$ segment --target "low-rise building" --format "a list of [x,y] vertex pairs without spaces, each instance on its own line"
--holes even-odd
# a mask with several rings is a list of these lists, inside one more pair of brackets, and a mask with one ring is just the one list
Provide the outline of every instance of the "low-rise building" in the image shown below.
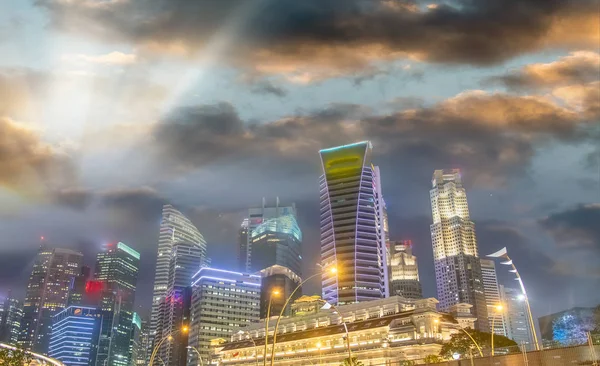
[[[438,354],[442,346],[442,342],[449,339],[451,335],[460,331],[460,324],[452,315],[436,311],[437,300],[433,298],[417,300],[394,296],[389,298],[335,307],[329,306],[321,299],[322,306],[318,312],[282,318],[277,333],[275,349],[275,364],[285,366],[306,365],[316,361],[324,365],[338,365],[351,355],[365,364],[382,365],[393,361],[421,359],[430,354]],[[233,335],[230,341],[216,346],[214,351],[221,365],[254,365],[264,359],[265,323],[262,321],[247,327],[243,333]],[[275,319],[269,321],[267,360],[271,359]],[[473,320],[468,326],[473,327]]]

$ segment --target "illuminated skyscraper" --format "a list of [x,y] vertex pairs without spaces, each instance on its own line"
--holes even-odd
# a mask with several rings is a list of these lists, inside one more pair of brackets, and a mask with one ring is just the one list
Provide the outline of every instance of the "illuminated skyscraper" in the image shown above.
[[244,271],[254,273],[273,265],[280,265],[288,268],[298,275],[301,275],[301,256],[302,234],[296,219],[297,215],[295,205],[287,206],[281,206],[277,196],[275,206],[267,206],[264,197],[262,207],[249,209],[248,218],[244,220],[240,234],[240,240],[246,237],[246,246],[240,241],[240,259],[245,257],[246,265]]
[[9,291],[8,295],[0,305],[0,342],[16,345],[18,340],[23,313],[22,303],[18,300],[12,297],[10,291]]
[[505,308],[504,313],[504,320],[506,328],[506,336],[514,341],[521,346],[524,345],[527,350],[533,350],[533,346],[532,333],[527,313],[527,310],[524,296],[520,289],[511,288],[500,285],[500,290],[501,300]]
[[412,253],[412,242],[408,239],[403,241],[388,241],[389,247],[388,257],[389,285],[390,295],[399,295],[408,298],[418,299],[422,298],[422,290],[419,278],[417,259]]
[[130,346],[133,326],[135,293],[139,269],[140,254],[120,241],[117,245],[112,244],[108,245],[105,251],[99,253],[97,257],[95,274],[96,282],[103,285],[101,297],[101,309],[103,313],[102,330],[100,337],[97,360],[97,366],[103,365],[106,359],[107,364],[113,366],[129,366],[131,362]]
[[334,304],[347,304],[384,298],[388,296],[388,279],[386,255],[385,214],[385,206],[382,195],[379,168],[371,164],[372,146],[370,142],[366,141],[322,150],[320,152],[324,174],[320,178],[321,263],[324,267],[335,264],[338,269],[337,274],[325,270],[322,277],[323,299]]
[[53,326],[49,350],[49,356],[58,360],[69,366],[95,366],[98,347],[98,341],[102,324],[102,311],[95,307],[70,306],[57,314],[53,318]]
[[247,265],[248,253],[247,249],[248,243],[248,230],[249,222],[248,218],[245,218],[242,223],[238,233],[238,254],[237,258],[238,262],[238,269],[241,271],[247,271]]
[[[271,308],[270,313],[273,316],[280,314],[286,301],[290,298],[290,303],[302,296],[302,289],[298,289],[293,296],[291,294],[301,282],[301,278],[288,268],[278,265],[274,265],[260,271],[261,278],[260,313],[260,319],[267,318],[269,303]],[[291,307],[287,306],[284,312],[286,316],[291,314]],[[280,293],[276,296],[271,296],[274,290]]]
[[163,206],[162,219],[160,227],[157,258],[154,283],[153,298],[150,325],[150,346],[154,343],[158,319],[160,303],[168,294],[169,276],[170,264],[172,253],[172,248],[175,243],[187,243],[196,246],[202,255],[201,265],[206,265],[209,261],[206,254],[206,242],[204,238],[197,228],[192,224],[190,220],[172,206],[167,204]]
[[70,286],[75,277],[80,274],[83,257],[81,253],[68,249],[57,248],[53,249],[42,246],[39,250],[29,280],[23,308],[23,316],[19,338],[20,346],[47,355],[53,316],[67,306]]
[[[506,305],[501,301],[494,260],[481,259],[481,270],[487,307],[490,330],[497,334],[507,336],[503,313],[506,311]],[[497,310],[498,304],[503,306],[502,310]],[[492,322],[494,326],[492,330]]]
[[460,303],[467,303],[473,305],[473,315],[477,317],[475,327],[481,331],[489,331],[488,317],[479,257],[474,225],[470,218],[465,189],[463,188],[461,175],[459,170],[455,169],[450,171],[436,170],[433,175],[430,195],[432,210],[433,222],[430,226],[436,275],[437,291],[440,311],[448,312],[453,305]]
[[192,284],[193,288],[191,311],[191,323],[189,339],[189,345],[195,348],[202,358],[202,362],[198,358],[198,354],[194,351],[190,352],[188,366],[195,366],[212,364],[210,357],[210,341],[218,338],[229,339],[231,335],[238,332],[249,325],[259,321],[261,277],[257,275],[246,274],[211,268],[203,268],[194,275]]
[[187,343],[188,333],[178,332],[183,326],[188,326],[190,322],[191,286],[193,275],[200,270],[202,259],[202,253],[196,244],[180,242],[173,245],[170,263],[167,296],[161,300],[155,338],[159,340],[173,333],[174,341],[162,343],[158,354],[165,363],[172,366],[186,366]]

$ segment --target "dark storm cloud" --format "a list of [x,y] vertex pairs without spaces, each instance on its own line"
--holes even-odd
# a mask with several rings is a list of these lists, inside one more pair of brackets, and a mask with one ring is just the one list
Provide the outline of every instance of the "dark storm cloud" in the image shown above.
[[275,85],[268,80],[264,80],[254,84],[251,89],[252,93],[264,95],[271,95],[282,98],[286,96],[288,92],[283,88]]
[[[106,2],[83,1],[37,0],[36,4],[48,11],[53,26],[66,31],[91,34],[103,39],[132,42],[146,50],[192,55],[207,44],[216,34],[233,31],[224,27],[234,18],[239,40],[226,53],[239,64],[244,64],[259,72],[276,73],[318,68],[319,78],[337,75],[341,69],[346,73],[370,67],[373,61],[408,57],[441,63],[486,65],[501,62],[516,56],[551,47],[594,47],[597,41],[596,26],[597,5],[591,0],[572,1],[560,0],[460,0],[427,7],[427,2],[412,0],[268,0],[249,3],[244,0],[226,1],[198,0],[141,0]],[[311,77],[306,76],[299,76],[308,82]]]
[[159,194],[155,189],[148,187],[141,187],[137,188],[130,188],[116,189],[104,192],[100,196],[100,202],[102,206],[112,209],[122,213],[124,219],[128,220],[151,221],[158,221],[162,211],[162,206],[167,203],[166,199]]
[[404,110],[387,115],[378,115],[368,108],[357,105],[337,104],[321,110],[293,115],[274,122],[247,126],[239,117],[233,106],[226,104],[180,108],[156,126],[157,158],[162,159],[161,166],[168,167],[173,171],[191,170],[212,164],[262,163],[261,167],[274,167],[278,170],[290,168],[291,172],[307,170],[307,164],[312,167],[319,149],[359,140],[370,139],[376,144],[376,153],[392,159],[397,171],[399,167],[414,170],[414,179],[421,181],[438,166],[455,166],[468,168],[476,175],[475,182],[482,185],[501,185],[512,176],[523,174],[534,154],[535,147],[549,138],[579,141],[589,138],[587,130],[579,127],[589,124],[585,116],[541,98],[471,92],[462,94],[430,107]]
[[40,136],[33,130],[18,124],[7,118],[0,117],[0,185],[13,190],[31,193],[33,197],[55,187],[59,187],[73,183],[76,175],[74,166],[70,157],[58,151],[41,141]]
[[82,188],[65,188],[50,193],[53,203],[54,203],[60,206],[63,206],[77,210],[83,210],[87,208],[91,203],[93,198],[93,194],[90,190]]
[[583,250],[589,251],[591,255],[600,255],[600,204],[591,204],[587,205],[580,205],[576,207],[565,211],[554,213],[545,218],[540,220],[539,223],[554,239],[557,245],[562,248]]

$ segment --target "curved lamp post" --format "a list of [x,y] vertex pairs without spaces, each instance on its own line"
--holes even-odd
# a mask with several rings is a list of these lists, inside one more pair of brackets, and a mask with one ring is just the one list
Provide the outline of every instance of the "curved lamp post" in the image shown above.
[[203,360],[199,351],[195,347],[187,345],[189,346],[185,347],[188,349],[194,350],[198,356],[199,362],[200,360],[200,365],[202,366],[204,365]]
[[527,294],[522,279],[511,258],[508,256],[506,246],[500,250],[494,253],[487,255],[487,257],[496,258],[502,258],[507,260],[500,263],[503,265],[508,265],[513,268],[508,272],[515,273],[516,279],[519,283],[523,294],[526,305],[529,320],[529,324],[533,337],[533,341],[535,348],[535,350],[539,350],[539,347],[537,335]]
[[162,338],[154,348],[153,352],[152,352],[149,364],[149,366],[152,366],[158,350],[164,341],[168,339],[171,340],[173,339],[173,335],[180,332],[186,334],[189,330],[188,326],[184,326],[180,329],[176,330],[170,333],[166,336]]
[[333,308],[335,312],[339,315],[342,321],[342,325],[343,325],[345,330],[346,336],[348,356],[348,360],[352,360],[352,357],[350,344],[349,333],[346,322],[344,320],[343,316],[339,310],[336,306],[322,299],[320,301],[324,302],[324,306],[320,309],[324,309]]
[[[459,326],[460,329],[469,337],[476,347],[481,357],[483,357],[483,353],[480,346],[478,344],[472,336],[463,328]],[[435,318],[434,323],[439,323],[439,320]]]
[[[492,316],[491,333],[491,356],[494,356],[494,326],[495,316]],[[503,308],[504,307],[500,304],[499,304],[495,306],[494,305],[494,310],[496,310],[498,312],[502,312]]]
[[[268,331],[270,315],[271,311],[272,301],[273,296],[278,296],[280,295],[280,291],[276,289],[271,292],[271,293],[269,297],[269,301],[267,311],[265,322],[265,342],[264,349],[263,366],[266,366],[267,353],[268,349]],[[275,340],[275,335],[274,337],[274,342]]]
[[[289,302],[298,289],[300,289],[303,284],[316,277],[322,275],[322,271],[318,273],[314,274],[302,281],[300,283],[292,292],[286,300],[283,306],[277,319],[274,331],[273,340],[271,359],[270,366],[274,366],[275,350],[276,340],[278,327],[281,319],[286,308]],[[333,273],[337,273],[337,268],[334,266],[328,270]],[[266,345],[265,347],[265,358],[266,356]]]
[[255,362],[256,366],[258,366],[258,353],[257,346],[254,340],[250,334],[250,333],[246,331],[241,330],[236,333],[240,335],[244,334],[248,334],[249,338],[249,340],[253,343],[254,347],[255,357]]

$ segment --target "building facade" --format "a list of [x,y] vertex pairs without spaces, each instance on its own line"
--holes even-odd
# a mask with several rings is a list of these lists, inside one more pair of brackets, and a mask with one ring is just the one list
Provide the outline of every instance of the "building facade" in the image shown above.
[[237,254],[238,270],[243,272],[247,271],[248,253],[248,248],[247,250],[248,243],[249,237],[248,239],[249,219],[245,218],[242,223],[238,232],[238,252]]
[[188,333],[178,331],[190,323],[191,285],[193,275],[200,269],[203,259],[203,254],[196,244],[180,242],[173,245],[169,269],[169,276],[167,296],[161,300],[159,311],[159,318],[156,331],[156,339],[161,339],[171,334],[176,341],[163,343],[158,353],[161,359],[170,366],[180,365],[186,366]]
[[141,320],[140,337],[137,352],[136,350],[135,366],[147,366],[147,361],[149,356],[147,354],[149,347],[149,320],[145,318]]
[[[229,339],[232,334],[242,331],[249,325],[259,321],[261,276],[228,271],[213,268],[202,268],[193,276],[192,289],[191,322],[189,340],[188,344],[196,350],[188,353],[188,366],[209,365],[212,357],[210,346],[211,341],[217,338]],[[198,357],[202,358],[201,362]]]
[[366,141],[322,150],[319,150],[324,174],[320,178],[320,201],[321,263],[324,268],[336,265],[337,272],[323,271],[322,280],[323,298],[333,304],[342,305],[388,297],[388,276],[386,254],[385,219],[385,206],[382,195],[379,169],[371,163],[372,147],[370,142]]
[[52,317],[59,312],[66,308],[69,297],[69,290],[75,277],[80,273],[83,259],[83,254],[69,249],[54,248],[54,249],[41,246],[38,252],[28,284],[23,307],[23,315],[18,342],[23,348],[47,355],[51,332]]
[[10,291],[8,295],[0,305],[0,342],[16,345],[17,344],[23,315],[22,303],[18,300],[12,297]]
[[[484,286],[484,290],[487,306],[490,331],[492,331],[496,334],[507,336],[506,328],[504,320],[505,319],[504,314],[506,310],[506,305],[502,302],[499,289],[496,272],[495,263],[493,260],[484,259],[480,259],[482,278]],[[501,310],[497,308],[500,304]]]
[[412,242],[409,240],[401,241],[388,241],[388,275],[390,295],[397,295],[409,298],[418,299],[422,298],[422,289],[419,278],[417,259],[412,253]]
[[470,219],[466,193],[463,187],[461,174],[459,170],[455,169],[450,171],[436,170],[433,175],[430,194],[433,222],[430,227],[436,276],[437,294],[441,311],[448,311],[454,305],[458,303],[467,303],[473,305],[474,314],[477,319],[475,326],[480,331],[489,331],[488,314],[477,244],[474,224]]
[[[301,289],[296,290],[297,286],[301,283],[301,278],[288,268],[276,265],[260,270],[261,280],[260,311],[260,319],[267,318],[269,303],[271,303],[270,316],[278,316],[281,312],[286,301],[289,297],[293,301],[301,297],[302,293]],[[285,307],[284,315],[291,315],[291,307]],[[272,294],[276,291],[277,295]]]
[[160,228],[153,294],[152,306],[150,324],[150,346],[152,347],[155,338],[160,304],[165,299],[168,294],[170,264],[173,245],[180,242],[196,245],[202,256],[202,265],[208,264],[209,260],[206,254],[206,242],[203,236],[187,217],[170,205],[163,206]]
[[[460,331],[460,325],[451,315],[436,311],[436,299],[411,300],[396,296],[392,296],[388,298],[339,306],[335,309],[331,308],[281,319],[274,351],[276,365],[291,366],[315,364],[338,365],[343,364],[348,355],[348,343],[353,357],[357,357],[364,365],[395,365],[404,360],[419,360],[427,355],[440,353],[442,342]],[[250,326],[246,332],[234,334],[229,341],[214,348],[221,365],[254,365],[263,363],[264,357],[265,323],[262,321]],[[267,350],[267,362],[271,360],[273,339],[274,323],[269,322],[269,346]],[[348,329],[349,343],[346,338],[346,329]]]
[[504,322],[506,330],[506,336],[514,341],[521,346],[523,346],[528,350],[533,350],[533,343],[532,332],[528,318],[528,315],[524,296],[520,289],[511,288],[500,285],[500,289],[501,301],[505,308],[503,315],[504,315]]
[[135,294],[139,269],[140,254],[122,242],[115,244],[109,244],[103,252],[98,253],[96,263],[95,276],[96,282],[102,286],[100,290],[101,302],[100,306],[103,313],[102,331],[100,336],[97,360],[97,366],[104,365],[105,360],[110,366],[129,366],[132,359],[130,348],[133,327]]
[[67,366],[77,366],[81,365],[90,366],[95,366],[96,362],[98,347],[98,343],[102,325],[102,311],[95,307],[70,306],[61,311],[53,317],[53,326],[49,349],[49,356],[62,362]]
[[281,206],[278,196],[274,206],[268,206],[264,197],[261,207],[248,209],[248,218],[244,219],[239,235],[239,248],[240,264],[245,260],[246,265],[242,272],[254,273],[273,265],[281,265],[289,268],[297,274],[301,276],[302,233],[297,222],[297,214],[295,204],[288,206]]

